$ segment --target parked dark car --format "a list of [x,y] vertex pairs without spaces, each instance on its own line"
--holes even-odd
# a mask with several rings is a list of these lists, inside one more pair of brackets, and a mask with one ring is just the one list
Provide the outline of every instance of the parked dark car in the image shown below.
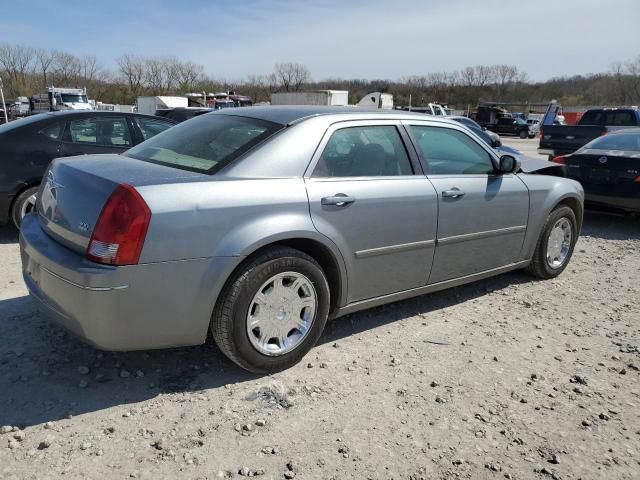
[[518,155],[522,155],[521,151],[511,147],[503,145],[499,135],[494,132],[484,129],[476,122],[470,118],[462,116],[447,116],[447,119],[453,120],[464,125],[483,140],[486,144],[503,154]]
[[163,131],[177,123],[173,120],[140,114],[93,111],[62,111],[38,114],[0,126],[0,225],[12,221],[18,227],[25,214],[34,209],[36,193],[46,168],[54,158],[87,154],[120,153]]
[[628,108],[601,108],[588,110],[580,119],[577,125],[546,125],[540,127],[540,140],[538,154],[548,155],[551,161],[555,156],[565,155],[574,152],[597,137],[619,130],[636,127],[640,127],[640,110],[636,107]]
[[634,213],[640,213],[640,128],[617,131],[592,141],[572,154],[556,157],[553,162],[565,165],[567,177],[577,180],[582,184],[585,191],[585,203],[593,207],[619,210]]
[[521,138],[533,138],[534,135],[530,130],[529,126],[526,121],[520,118],[508,117],[501,117],[497,119],[496,123],[486,125],[487,129],[502,135],[515,135]]
[[215,110],[211,108],[197,107],[175,107],[177,108],[159,109],[155,111],[155,115],[170,119],[175,121],[179,123],[187,120],[194,117],[214,111]]

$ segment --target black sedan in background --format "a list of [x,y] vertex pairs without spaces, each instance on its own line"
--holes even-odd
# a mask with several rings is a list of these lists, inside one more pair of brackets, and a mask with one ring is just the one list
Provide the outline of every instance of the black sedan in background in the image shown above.
[[54,158],[87,154],[112,153],[120,153],[165,130],[176,124],[174,120],[139,114],[98,111],[62,111],[34,115],[0,126],[0,225],[11,221],[18,227],[25,214],[34,208],[36,194],[43,175],[48,165]]
[[448,116],[446,118],[462,124],[468,128],[490,146],[503,154],[518,155],[522,155],[522,152],[514,148],[503,145],[498,134],[484,129],[476,122],[470,118],[462,116]]
[[555,157],[553,161],[566,166],[566,176],[576,180],[582,184],[585,191],[585,205],[634,213],[640,213],[640,128],[634,128],[617,131],[593,140],[572,154],[564,156]]

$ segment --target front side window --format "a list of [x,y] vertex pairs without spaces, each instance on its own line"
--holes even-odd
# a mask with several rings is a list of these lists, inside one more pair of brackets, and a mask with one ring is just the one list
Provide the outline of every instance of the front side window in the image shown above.
[[424,126],[417,126],[413,125],[411,130],[430,168],[431,174],[488,174],[493,172],[494,168],[489,153],[463,132],[449,128]]
[[172,126],[170,123],[142,117],[135,117],[135,121],[141,132],[143,136],[144,140],[146,140],[166,130]]
[[284,127],[278,124],[257,119],[230,115],[211,114],[200,116],[189,121],[175,126],[129,150],[125,155],[144,161],[197,172],[212,174],[260,143],[276,132]]
[[131,145],[131,140],[129,130],[124,119],[115,117],[111,118],[95,118],[72,120],[69,125],[69,129],[70,141],[74,143],[91,144],[105,146],[127,147]]
[[410,161],[400,134],[395,126],[364,126],[343,128],[335,131],[331,136],[325,147],[313,173],[313,177],[348,177],[412,175],[413,173]]

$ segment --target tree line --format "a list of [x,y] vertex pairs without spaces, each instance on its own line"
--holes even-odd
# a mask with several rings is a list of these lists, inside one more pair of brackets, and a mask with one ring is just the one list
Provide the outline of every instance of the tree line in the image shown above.
[[0,73],[6,96],[12,98],[46,92],[46,87],[53,85],[61,87],[86,87],[90,98],[106,103],[133,104],[138,95],[180,95],[191,92],[215,92],[231,90],[251,96],[255,102],[268,101],[272,92],[323,89],[349,90],[350,103],[355,103],[369,92],[380,91],[394,94],[394,104],[419,106],[436,101],[463,109],[484,101],[530,103],[543,103],[555,98],[565,105],[617,105],[640,104],[640,55],[634,60],[613,62],[608,72],[554,78],[544,81],[530,81],[527,73],[512,65],[476,65],[457,70],[406,76],[394,80],[384,79],[352,79],[330,78],[314,81],[308,68],[301,63],[279,63],[274,65],[272,72],[265,74],[250,74],[240,80],[228,80],[212,77],[206,73],[204,65],[169,56],[145,57],[127,54],[117,57],[114,68],[105,68],[96,57],[91,55],[77,56],[67,52],[6,43],[0,43]]

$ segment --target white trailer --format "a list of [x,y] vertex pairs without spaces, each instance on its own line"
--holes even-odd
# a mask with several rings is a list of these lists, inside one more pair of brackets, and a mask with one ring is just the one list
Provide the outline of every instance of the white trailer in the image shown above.
[[171,96],[139,96],[137,99],[137,112],[145,114],[154,115],[157,109],[158,110],[173,108],[186,107],[188,106],[188,101],[187,97]]
[[348,105],[348,91],[332,90],[320,90],[316,91],[287,92],[273,93],[271,96],[271,105],[310,105],[333,106],[344,106]]
[[379,109],[393,109],[393,95],[391,94],[379,92],[373,92],[366,95],[358,102],[357,107],[361,107]]

